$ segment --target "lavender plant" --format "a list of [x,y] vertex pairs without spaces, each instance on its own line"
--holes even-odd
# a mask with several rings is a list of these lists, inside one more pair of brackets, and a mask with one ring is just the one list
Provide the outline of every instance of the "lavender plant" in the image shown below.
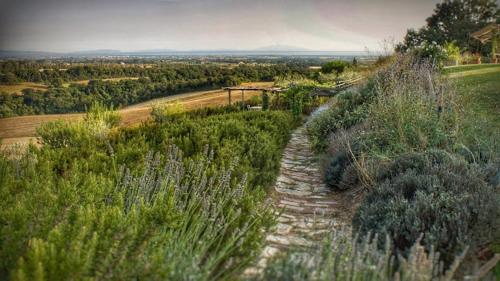
[[325,280],[363,280],[387,281],[391,280],[408,281],[425,281],[474,280],[482,278],[493,278],[487,274],[500,258],[500,256],[496,256],[483,267],[470,274],[463,276],[458,272],[459,265],[463,263],[467,248],[454,258],[454,262],[449,267],[444,267],[440,260],[440,254],[433,250],[429,252],[425,250],[418,239],[412,247],[407,257],[394,254],[390,238],[386,238],[383,249],[378,246],[381,242],[378,236],[367,235],[361,238],[350,235],[350,231],[343,229],[333,229],[318,246],[306,249],[292,249],[270,261],[262,276],[258,280],[312,280],[316,281]]
[[[26,252],[11,272],[12,280],[66,280],[71,277],[79,279],[94,277],[98,279],[119,280],[134,278],[181,280],[206,280],[234,278],[257,255],[262,233],[261,229],[271,220],[271,212],[265,207],[258,207],[260,201],[247,190],[245,178],[240,179],[235,185],[232,181],[232,173],[237,165],[237,161],[211,175],[207,173],[214,154],[209,153],[202,159],[184,162],[181,151],[173,145],[164,155],[149,153],[146,158],[144,171],[138,175],[133,175],[124,167],[116,187],[104,196],[104,203],[72,209],[70,219],[63,221],[50,230],[47,239],[32,237]],[[68,253],[63,249],[71,249]]]

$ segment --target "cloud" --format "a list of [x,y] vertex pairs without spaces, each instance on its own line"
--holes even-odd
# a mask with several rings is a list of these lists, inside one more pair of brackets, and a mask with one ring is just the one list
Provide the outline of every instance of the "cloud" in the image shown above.
[[372,49],[378,48],[377,42],[392,36],[399,40],[407,27],[422,25],[425,19],[432,11],[435,0],[410,1],[400,0],[359,0],[355,1],[335,0],[256,0],[250,1],[234,0],[26,0],[3,1],[0,13],[0,49],[67,51],[83,49],[120,49],[124,50],[169,48],[174,49],[250,49],[273,44],[292,45],[309,49],[333,50],[362,49],[367,45]]

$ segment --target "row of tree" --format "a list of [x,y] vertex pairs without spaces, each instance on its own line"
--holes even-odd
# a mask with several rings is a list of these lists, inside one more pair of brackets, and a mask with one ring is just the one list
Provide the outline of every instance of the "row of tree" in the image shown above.
[[48,85],[57,84],[60,82],[66,82],[82,80],[99,79],[122,77],[148,77],[154,82],[163,82],[167,81],[212,78],[216,80],[221,80],[221,77],[226,77],[235,76],[244,77],[251,80],[262,79],[270,80],[277,75],[291,71],[296,71],[303,72],[308,66],[297,64],[286,64],[284,63],[267,65],[261,64],[219,64],[215,63],[203,64],[171,63],[134,64],[128,65],[114,64],[89,64],[67,65],[59,63],[43,63],[23,61],[7,61],[0,63],[0,83],[7,84],[12,84],[22,82],[33,82],[44,83]]

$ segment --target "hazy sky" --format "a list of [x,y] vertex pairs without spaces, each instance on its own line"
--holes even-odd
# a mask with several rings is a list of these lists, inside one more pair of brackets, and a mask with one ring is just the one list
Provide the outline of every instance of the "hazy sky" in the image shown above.
[[438,0],[220,0],[11,0],[0,0],[0,50],[15,50],[66,51],[101,49],[136,50],[153,49],[202,50],[225,49],[252,49],[266,46],[287,45],[316,50],[341,51],[375,50],[380,48],[380,42],[384,39],[394,38],[397,42],[402,38],[407,28],[425,25],[425,20],[432,12]]

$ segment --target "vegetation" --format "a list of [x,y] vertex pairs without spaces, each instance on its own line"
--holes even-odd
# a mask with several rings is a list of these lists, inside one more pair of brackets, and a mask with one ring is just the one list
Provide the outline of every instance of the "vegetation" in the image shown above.
[[[274,215],[264,202],[266,190],[276,179],[282,151],[294,126],[300,122],[300,118],[322,102],[309,96],[310,90],[333,85],[351,72],[314,77],[292,76],[276,81],[291,87],[278,99],[271,96],[261,101],[269,111],[242,111],[239,105],[185,112],[180,105],[153,108],[153,121],[131,128],[120,128],[117,114],[106,109],[106,103],[93,105],[83,121],[70,123],[57,122],[45,124],[38,131],[43,147],[0,154],[0,249],[0,277],[12,280],[123,279],[224,280],[238,279],[245,268],[254,262],[262,249],[264,232],[274,223]],[[375,280],[412,280],[417,275],[428,279],[445,280],[465,274],[472,266],[479,252],[499,246],[500,208],[497,102],[497,72],[468,76],[452,84],[441,74],[456,72],[455,68],[442,70],[420,58],[406,55],[394,57],[362,86],[338,95],[328,109],[316,116],[307,127],[316,152],[324,153],[325,180],[332,188],[343,190],[357,188],[366,192],[353,220],[353,229],[359,236],[349,237],[347,231],[330,235],[313,249],[293,249],[271,261],[260,278],[267,280],[328,280],[332,279]],[[94,81],[89,86],[106,85],[105,81]],[[384,242],[370,235],[388,238]],[[479,121],[475,114],[483,116]]]
[[234,108],[206,109],[189,113],[169,110],[155,109],[156,121],[134,128],[118,128],[116,114],[104,111],[98,106],[87,114],[86,120],[72,123],[49,123],[40,129],[43,148],[29,147],[25,153],[1,154],[0,159],[0,210],[0,275],[2,279],[29,280],[103,279],[112,280],[147,279],[192,280],[234,279],[259,253],[262,242],[262,231],[272,224],[273,216],[263,203],[265,189],[274,179],[278,170],[281,151],[287,141],[294,122],[291,115],[285,112],[242,112]]
[[[79,112],[84,112],[94,103],[100,103],[110,107],[121,107],[148,100],[158,97],[166,96],[188,91],[236,85],[244,81],[271,81],[277,76],[283,76],[294,73],[304,73],[308,70],[299,66],[279,64],[267,65],[241,65],[226,68],[216,65],[160,64],[150,68],[135,66],[130,67],[98,65],[75,66],[65,69],[51,69],[39,71],[45,64],[15,64],[7,62],[2,64],[3,69],[0,76],[7,77],[15,77],[15,82],[23,81],[44,82],[51,86],[49,89],[37,90],[30,88],[24,89],[21,95],[13,95],[9,93],[0,93],[0,118],[21,115]],[[104,81],[100,79],[112,77],[141,77],[137,80]],[[63,87],[63,81],[74,81],[83,79],[92,80],[86,85],[75,83],[71,84],[67,87]],[[9,83],[14,81],[3,81]]]
[[[478,120],[474,106],[466,109],[463,105],[472,98],[481,96],[480,100],[495,95],[496,76],[491,74],[489,83],[485,83],[485,92],[471,93],[471,87],[462,89],[462,95],[456,95],[455,86],[448,83],[432,65],[411,56],[396,56],[392,64],[378,72],[359,92],[351,92],[339,97],[330,108],[310,123],[309,132],[318,151],[325,151],[325,177],[330,186],[339,189],[357,188],[362,187],[367,193],[353,220],[354,230],[363,236],[373,232],[389,235],[395,248],[407,256],[414,242],[423,234],[422,245],[429,251],[434,250],[440,252],[445,264],[450,265],[456,255],[460,254],[466,245],[471,247],[468,257],[473,259],[476,252],[499,240],[500,194],[498,176],[499,171],[498,124]],[[497,112],[490,107],[489,114],[493,119]],[[468,83],[481,78],[477,77],[463,82]],[[360,102],[358,96],[365,96]]]
[[338,74],[343,73],[346,68],[350,66],[349,62],[348,62],[341,60],[334,60],[323,65],[321,69],[321,72],[326,73],[330,73],[334,72]]
[[148,78],[153,82],[175,82],[182,80],[204,79],[215,84],[241,78],[248,80],[271,79],[279,73],[291,73],[291,71],[301,71],[306,67],[299,65],[282,63],[269,65],[263,64],[236,64],[226,66],[214,63],[208,64],[177,62],[165,62],[161,59],[139,64],[134,63],[124,64],[116,62],[98,63],[75,63],[65,62],[59,63],[51,61],[47,62],[15,61],[7,61],[0,63],[0,71],[3,83],[8,84],[23,82],[41,82],[48,85],[60,81],[67,82],[98,79],[128,77],[139,77]]

